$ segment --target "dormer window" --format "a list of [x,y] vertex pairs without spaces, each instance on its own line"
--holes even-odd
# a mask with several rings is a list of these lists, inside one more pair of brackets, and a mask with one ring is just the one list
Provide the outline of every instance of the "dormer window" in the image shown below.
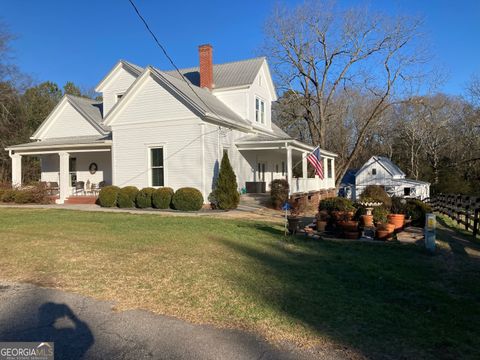
[[116,102],[117,102],[123,97],[124,93],[123,92],[121,93],[116,94]]
[[264,124],[265,122],[265,103],[262,99],[258,98],[256,98],[255,117],[256,122],[259,123]]

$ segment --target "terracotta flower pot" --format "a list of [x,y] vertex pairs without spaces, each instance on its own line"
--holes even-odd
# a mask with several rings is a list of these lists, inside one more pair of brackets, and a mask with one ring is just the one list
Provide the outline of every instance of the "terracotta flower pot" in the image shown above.
[[327,225],[327,221],[317,220],[317,231],[321,232],[325,231],[325,229]]
[[356,221],[343,221],[339,223],[340,227],[342,228],[344,232],[358,232],[358,222]]
[[377,225],[377,238],[380,239],[385,239],[390,238],[393,234],[395,229],[395,225],[394,224],[386,223],[382,223]]
[[405,220],[405,215],[403,214],[388,214],[387,217],[389,223],[394,225],[395,226],[394,230],[397,231],[403,229]]
[[391,235],[391,233],[387,230],[380,229],[376,231],[376,237],[380,240],[387,240]]
[[374,226],[373,219],[373,215],[362,215],[362,218],[361,216],[363,226],[368,227],[372,227]]

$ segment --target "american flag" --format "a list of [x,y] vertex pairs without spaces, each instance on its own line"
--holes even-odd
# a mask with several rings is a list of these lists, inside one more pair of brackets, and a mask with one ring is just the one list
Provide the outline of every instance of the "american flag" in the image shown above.
[[323,161],[321,157],[320,148],[318,147],[312,151],[307,157],[307,159],[312,166],[313,166],[315,170],[315,174],[319,176],[320,179],[324,179],[323,165]]

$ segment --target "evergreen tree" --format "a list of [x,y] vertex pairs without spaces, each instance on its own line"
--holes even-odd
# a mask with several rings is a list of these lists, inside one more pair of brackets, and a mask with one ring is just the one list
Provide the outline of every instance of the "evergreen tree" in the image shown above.
[[231,165],[227,154],[225,153],[222,160],[218,177],[216,182],[215,197],[219,208],[224,210],[228,210],[237,208],[240,198],[237,188],[238,188],[236,177]]
[[69,81],[64,85],[63,90],[64,88],[64,93],[67,94],[76,96],[81,97],[82,95],[80,88],[77,86],[72,82]]

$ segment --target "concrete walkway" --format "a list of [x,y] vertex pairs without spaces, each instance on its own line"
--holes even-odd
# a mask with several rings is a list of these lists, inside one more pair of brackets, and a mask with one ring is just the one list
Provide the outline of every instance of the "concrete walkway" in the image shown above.
[[99,301],[86,297],[57,290],[41,288],[33,285],[9,283],[0,281],[0,341],[55,341],[55,359],[171,359],[300,359],[343,359],[342,353],[301,352],[291,347],[280,350],[252,335],[243,331],[218,329],[210,326],[195,325],[169,317],[156,315],[145,311],[137,310],[118,312],[112,310],[112,303]]

